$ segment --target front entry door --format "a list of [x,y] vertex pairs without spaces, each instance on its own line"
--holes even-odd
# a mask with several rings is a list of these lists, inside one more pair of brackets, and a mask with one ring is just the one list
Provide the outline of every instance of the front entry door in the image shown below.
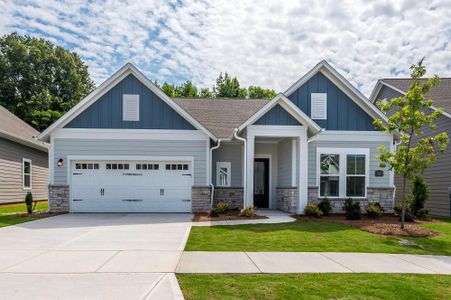
[[259,158],[254,160],[254,205],[258,208],[269,208],[269,159],[265,158]]

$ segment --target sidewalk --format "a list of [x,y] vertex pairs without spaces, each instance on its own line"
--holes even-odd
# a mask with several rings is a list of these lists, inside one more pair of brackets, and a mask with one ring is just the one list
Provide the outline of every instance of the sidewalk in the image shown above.
[[266,219],[257,219],[237,220],[217,221],[195,222],[192,223],[192,226],[210,226],[229,225],[233,225],[256,224],[270,224],[281,223],[292,222],[296,220],[288,213],[277,210],[257,210],[257,215],[269,217]]
[[404,273],[427,274],[451,274],[451,257],[443,256],[367,253],[346,253],[324,252],[206,252],[186,251],[182,256],[175,273],[323,273],[327,272],[340,273]]

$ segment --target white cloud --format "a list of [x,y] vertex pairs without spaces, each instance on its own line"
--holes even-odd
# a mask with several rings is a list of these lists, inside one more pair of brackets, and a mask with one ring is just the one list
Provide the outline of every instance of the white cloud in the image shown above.
[[0,2],[0,33],[16,32],[47,38],[78,53],[88,64],[91,75],[98,84],[105,79],[127,61],[132,61],[151,78],[161,81],[175,82],[188,79],[199,85],[211,87],[220,71],[226,71],[238,77],[243,86],[255,84],[283,91],[322,59],[327,59],[348,79],[368,95],[377,79],[382,77],[409,76],[408,67],[425,55],[429,74],[451,76],[451,3],[445,0],[421,1],[406,0],[402,1],[289,1],[283,2],[275,0],[259,1],[174,1],[162,2],[157,0],[141,1],[109,1],[98,3],[91,1],[50,1],[46,0],[20,1],[5,0]]

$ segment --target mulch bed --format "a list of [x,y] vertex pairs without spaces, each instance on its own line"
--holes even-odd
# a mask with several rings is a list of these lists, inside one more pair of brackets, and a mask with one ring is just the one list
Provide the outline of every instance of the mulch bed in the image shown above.
[[376,219],[369,218],[363,215],[361,220],[347,220],[343,214],[334,214],[334,215],[324,216],[320,218],[308,217],[309,216],[293,215],[298,220],[304,220],[324,222],[337,223],[350,226],[372,233],[384,236],[395,237],[421,237],[436,236],[439,234],[432,230],[421,227],[420,224],[431,222],[437,222],[435,221],[422,221],[406,222],[404,230],[400,228],[400,224],[399,217],[391,215],[385,215]]
[[31,217],[40,219],[41,218],[45,218],[60,215],[65,213],[55,213],[44,211],[37,211],[31,214],[25,213],[20,213],[4,214],[7,215],[17,217],[21,218],[21,217],[25,218],[27,217]]
[[268,217],[264,216],[256,216],[251,218],[249,217],[243,217],[239,216],[236,214],[220,215],[217,217],[212,217],[208,215],[210,214],[204,213],[196,213],[191,221],[196,222],[217,221],[238,220],[261,219],[268,219]]

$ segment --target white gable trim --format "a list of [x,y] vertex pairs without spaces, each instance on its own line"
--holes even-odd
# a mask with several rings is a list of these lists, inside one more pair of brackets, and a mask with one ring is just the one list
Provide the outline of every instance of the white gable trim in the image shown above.
[[[373,103],[377,100],[376,97],[379,93],[383,85],[403,95],[406,95],[406,92],[387,83],[382,80],[378,80],[377,84],[372,93],[370,98]],[[451,118],[451,114],[447,113],[446,111],[442,111],[443,115],[449,118]],[[438,109],[438,108],[434,106],[430,106],[431,109],[435,111]]]
[[215,136],[183,109],[162,91],[157,87],[141,72],[131,63],[127,63],[97,88],[66,113],[43,132],[37,136],[39,140],[48,140],[50,135],[55,129],[64,127],[68,123],[80,114],[105,94],[113,87],[129,75],[132,74],[161,99],[196,128],[204,132],[204,133],[215,141],[218,139]]
[[241,131],[247,127],[255,122],[272,108],[279,104],[291,115],[299,122],[303,125],[308,127],[312,131],[313,135],[320,131],[321,131],[321,127],[318,125],[308,116],[301,110],[290,100],[283,94],[279,94],[275,97],[259,110],[255,113],[238,128],[239,131]]
[[296,82],[284,92],[284,95],[289,96],[300,87],[310,79],[317,73],[320,72],[330,80],[338,87],[349,97],[362,109],[368,114],[375,119],[380,119],[387,123],[387,117],[357,89],[337,71],[329,64],[324,60],[319,63]]

